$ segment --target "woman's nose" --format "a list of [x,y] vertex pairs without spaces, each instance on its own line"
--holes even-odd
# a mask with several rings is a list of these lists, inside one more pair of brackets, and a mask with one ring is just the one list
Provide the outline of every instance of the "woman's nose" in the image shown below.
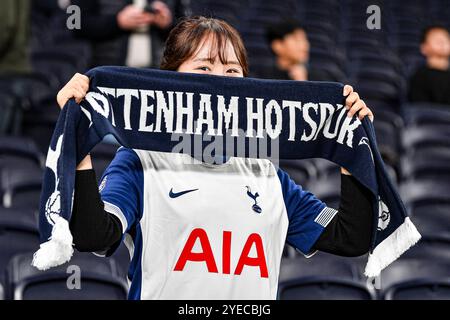
[[226,74],[225,68],[222,66],[216,66],[212,69],[211,73],[212,75],[221,76],[225,76]]
[[212,71],[211,74],[213,75],[220,76],[224,76],[225,74],[225,72],[221,71]]

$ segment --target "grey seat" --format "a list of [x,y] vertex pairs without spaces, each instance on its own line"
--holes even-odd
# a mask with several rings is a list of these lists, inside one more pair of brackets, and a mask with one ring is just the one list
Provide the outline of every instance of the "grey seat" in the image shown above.
[[[112,259],[105,259],[97,257],[89,253],[75,253],[70,262],[58,267],[45,271],[39,271],[31,265],[32,253],[27,253],[14,256],[9,263],[7,274],[9,291],[10,297],[16,300],[94,300],[121,300],[126,299],[128,288],[126,281],[119,275],[115,261]],[[79,286],[77,286],[77,280],[73,280],[79,275]]]

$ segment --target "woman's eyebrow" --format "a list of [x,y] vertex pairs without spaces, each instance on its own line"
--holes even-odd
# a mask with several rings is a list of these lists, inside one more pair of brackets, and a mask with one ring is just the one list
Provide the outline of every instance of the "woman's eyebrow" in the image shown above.
[[231,65],[229,64],[238,65],[240,68],[241,66],[241,64],[237,61],[233,61],[235,60],[231,61],[226,61],[225,64]]
[[213,63],[213,60],[210,58],[196,58],[192,61],[195,62],[209,62]]
[[[211,60],[213,59],[207,58],[196,58],[192,61],[195,62],[208,62],[213,63],[215,62]],[[225,61],[225,63],[223,64],[230,65],[236,65],[240,67],[241,67],[241,64],[237,61],[234,60],[230,61]]]

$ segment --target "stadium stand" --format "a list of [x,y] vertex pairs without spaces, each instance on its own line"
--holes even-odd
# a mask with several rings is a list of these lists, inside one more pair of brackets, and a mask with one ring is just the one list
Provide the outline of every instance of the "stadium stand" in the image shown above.
[[[376,293],[373,287],[361,276],[361,272],[363,265],[361,259],[356,258],[344,258],[324,253],[318,253],[312,258],[305,258],[301,256],[284,259],[281,266],[279,283],[278,298],[282,300],[319,300],[328,299],[332,300],[336,299],[369,300],[376,299]],[[333,270],[332,274],[329,270]]]
[[[403,199],[410,212],[412,220],[417,223],[419,231],[425,236],[431,236],[437,234],[450,239],[450,211],[447,210],[450,208],[450,196],[448,192],[450,185],[448,181],[441,181],[438,174],[434,180],[416,180],[403,183],[400,190]],[[427,169],[434,172],[434,168]]]
[[13,95],[7,92],[0,91],[0,110],[2,117],[0,120],[0,134],[4,134],[8,132],[17,132],[20,124],[20,120],[15,118],[19,116],[19,113],[15,111],[18,103],[17,98]]
[[[419,50],[421,32],[430,22],[450,27],[450,7],[447,0],[417,0],[406,2],[399,0],[286,0],[281,5],[279,0],[196,0],[190,2],[189,12],[225,19],[240,31],[249,55],[251,77],[272,78],[276,67],[275,59],[266,38],[266,28],[272,23],[293,18],[305,27],[311,46],[309,63],[322,80],[350,83],[374,112],[378,145],[394,181],[398,184],[404,201],[412,219],[424,236],[423,240],[381,274],[381,290],[377,290],[363,275],[365,258],[342,258],[323,253],[307,259],[287,245],[281,265],[278,299],[450,299],[450,179],[450,106],[425,103],[407,103],[406,98],[407,78],[425,61]],[[58,91],[75,72],[85,72],[90,63],[92,49],[65,27],[65,10],[45,11],[37,4],[32,10],[30,47],[33,72],[26,74],[0,74],[0,299],[125,299],[127,290],[126,271],[130,256],[123,243],[111,258],[99,258],[91,254],[76,254],[71,263],[82,268],[82,290],[67,290],[67,265],[41,273],[30,266],[31,252],[39,246],[36,217],[45,155],[59,111],[55,98]],[[281,161],[281,165],[294,180],[334,207],[339,206],[339,167],[319,159],[299,161]],[[93,149],[92,156],[98,180],[114,155],[117,145],[106,142]],[[368,5],[378,5],[382,11],[381,30],[369,30],[366,25]]]
[[113,159],[118,147],[118,145],[111,143],[99,143],[91,152],[91,156],[93,160],[93,165],[99,181],[104,171],[107,167],[111,161]]
[[[32,253],[25,253],[27,254],[16,255],[9,263],[7,272],[8,290],[9,297],[15,300],[113,300],[123,300],[127,297],[128,286],[124,278],[120,276],[115,261],[112,259],[107,260],[102,258],[94,257],[90,254],[75,254],[70,263],[69,266],[65,265],[55,268],[50,271],[39,271],[35,268],[31,266]],[[73,270],[78,270],[81,276],[80,280],[79,288],[75,290],[76,282],[73,282],[73,288],[68,283],[68,273],[77,271]]]
[[35,250],[39,245],[39,241],[36,215],[31,211],[7,209],[3,208],[0,211],[0,284],[5,284],[5,270],[9,260],[16,254]]
[[389,300],[448,300],[450,297],[450,280],[448,277],[450,266],[447,262],[441,261],[430,263],[430,261],[425,259],[406,259],[404,258],[397,261],[383,271],[381,277],[382,295],[384,299]]

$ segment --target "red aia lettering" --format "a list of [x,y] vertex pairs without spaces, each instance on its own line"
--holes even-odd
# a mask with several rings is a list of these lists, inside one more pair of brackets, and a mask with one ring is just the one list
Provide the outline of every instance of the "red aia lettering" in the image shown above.
[[[182,271],[187,261],[205,261],[207,265],[208,271],[214,273],[218,273],[218,271],[212,251],[208,237],[206,233],[203,229],[198,228],[192,231],[175,266],[175,271]],[[198,237],[200,241],[203,252],[199,253],[192,252],[193,247]]]
[[[187,261],[206,262],[208,272],[218,273],[218,270],[207,234],[204,229],[198,228],[192,231],[188,238],[180,256],[175,266],[174,271],[183,271]],[[268,272],[262,239],[259,234],[253,233],[248,238],[244,246],[234,273],[235,275],[239,275],[242,273],[244,266],[248,266],[259,267],[261,277],[268,278]],[[223,231],[222,256],[222,274],[231,274],[231,244],[232,232],[228,231]],[[193,247],[198,238],[202,248],[202,252],[198,253],[192,252]],[[255,245],[257,256],[255,257],[249,257],[249,254],[253,245]]]
[[229,231],[224,231],[223,234],[222,258],[222,272],[225,274],[230,274],[231,245],[231,237],[232,233]]
[[[236,275],[241,275],[244,265],[253,266],[259,266],[260,270],[261,277],[268,278],[268,273],[264,251],[261,237],[257,234],[253,232],[248,238],[245,244],[242,252],[237,266],[235,272]],[[256,247],[257,257],[255,258],[249,257],[248,255],[253,245],[254,243]]]

